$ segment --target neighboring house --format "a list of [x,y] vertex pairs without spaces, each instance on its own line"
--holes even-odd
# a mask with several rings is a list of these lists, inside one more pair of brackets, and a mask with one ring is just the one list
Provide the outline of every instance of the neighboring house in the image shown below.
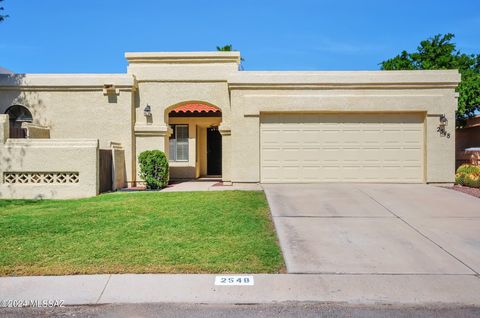
[[[126,53],[128,68],[127,74],[48,74],[0,75],[0,114],[10,114],[10,120],[3,119],[3,125],[16,127],[8,132],[4,126],[0,146],[3,158],[0,164],[0,197],[76,197],[94,195],[102,189],[102,178],[114,179],[105,189],[133,186],[141,182],[138,176],[137,157],[143,150],[160,149],[169,155],[172,179],[217,176],[225,182],[379,182],[450,183],[454,181],[456,88],[460,80],[458,71],[329,71],[323,72],[239,71],[240,56],[238,52],[191,52],[187,53]],[[8,135],[19,137],[18,127],[25,130],[26,139],[7,139]],[[113,173],[109,174],[110,166],[101,160],[113,161]]]
[[480,115],[475,116],[475,117],[467,119],[466,124],[464,127],[456,130],[456,165],[457,167],[464,163],[480,164]]

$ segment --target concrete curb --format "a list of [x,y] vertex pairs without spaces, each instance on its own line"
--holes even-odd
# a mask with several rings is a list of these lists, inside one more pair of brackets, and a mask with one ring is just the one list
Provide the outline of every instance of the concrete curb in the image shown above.
[[117,275],[42,276],[22,277],[0,277],[0,300],[63,300],[65,305],[103,304],[110,303],[187,303],[232,304],[269,303],[293,301],[304,302],[338,302],[354,304],[408,304],[413,305],[440,304],[480,305],[480,278],[473,275],[411,275],[363,274],[359,275],[345,274],[266,274],[253,275],[255,282],[254,286],[216,286],[214,282],[217,275],[203,274],[196,275],[170,274],[121,274]]

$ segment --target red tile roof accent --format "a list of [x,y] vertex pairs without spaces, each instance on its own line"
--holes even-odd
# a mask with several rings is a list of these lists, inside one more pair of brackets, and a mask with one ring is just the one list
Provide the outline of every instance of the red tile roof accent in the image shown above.
[[171,112],[179,113],[184,112],[182,113],[193,112],[200,112],[198,113],[205,112],[205,113],[212,112],[220,112],[222,111],[218,108],[214,106],[209,105],[200,103],[186,103],[188,104],[183,104],[174,108]]

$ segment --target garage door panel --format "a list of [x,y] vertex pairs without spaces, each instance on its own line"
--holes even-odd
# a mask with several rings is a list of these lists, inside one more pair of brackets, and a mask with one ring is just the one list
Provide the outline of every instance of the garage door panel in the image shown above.
[[281,132],[280,134],[280,130],[274,130],[270,129],[262,132],[262,141],[265,145],[269,143],[278,144],[280,139],[279,139]]
[[261,182],[320,182],[324,181],[423,182],[423,130],[424,114],[283,114],[261,115]]

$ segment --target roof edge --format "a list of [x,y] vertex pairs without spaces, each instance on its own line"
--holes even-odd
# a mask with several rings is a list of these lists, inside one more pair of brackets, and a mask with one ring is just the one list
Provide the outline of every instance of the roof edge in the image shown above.
[[126,52],[125,57],[130,64],[137,63],[145,63],[158,64],[165,63],[169,64],[180,63],[233,63],[240,64],[240,52],[236,51],[214,51],[206,52]]
[[47,88],[64,87],[102,87],[107,84],[110,85],[114,85],[117,87],[127,87],[129,88],[135,86],[135,78],[129,74],[0,74],[0,87],[12,88],[17,87],[21,88],[32,87],[43,87]]
[[244,71],[233,74],[228,78],[229,88],[287,88],[291,87],[306,88],[334,88],[338,87],[355,88],[394,88],[398,87],[403,88],[453,88],[457,87],[461,79],[460,73],[456,70],[421,70],[417,71],[265,71]]

